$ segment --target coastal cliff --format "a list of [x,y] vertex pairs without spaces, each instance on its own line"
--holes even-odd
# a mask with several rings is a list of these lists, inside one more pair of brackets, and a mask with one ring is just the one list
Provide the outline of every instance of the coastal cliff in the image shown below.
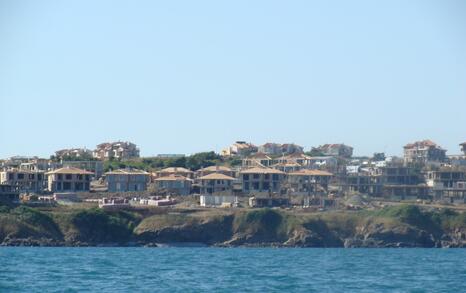
[[446,209],[435,211],[423,210],[416,206],[406,205],[386,208],[374,211],[347,211],[316,213],[310,213],[270,209],[262,209],[231,211],[227,210],[181,211],[161,210],[155,213],[130,211],[106,212],[95,208],[78,210],[40,210],[22,206],[14,208],[0,207],[0,244],[4,246],[156,246],[166,243],[196,243],[212,246],[229,247],[233,246],[310,247],[466,247],[466,214]]

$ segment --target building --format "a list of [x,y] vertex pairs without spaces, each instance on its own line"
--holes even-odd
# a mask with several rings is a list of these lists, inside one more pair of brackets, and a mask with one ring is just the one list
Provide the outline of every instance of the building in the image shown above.
[[16,190],[13,186],[5,184],[0,184],[0,203],[7,204],[12,204],[19,203],[19,191]]
[[259,152],[242,159],[242,166],[243,168],[256,167],[266,167],[270,166],[274,164],[274,161],[271,157],[266,154]]
[[261,153],[269,155],[278,155],[282,154],[282,145],[277,143],[266,143],[258,147],[258,152]]
[[258,152],[263,153],[269,155],[277,155],[288,154],[299,153],[303,153],[303,147],[300,146],[293,143],[282,144],[274,143],[266,143],[263,145],[259,146],[258,151]]
[[286,207],[290,206],[290,202],[289,198],[285,197],[273,197],[267,196],[269,197],[262,197],[254,196],[249,198],[249,206],[254,208],[258,208],[269,207],[269,208],[274,207]]
[[441,168],[443,169],[432,171],[428,171],[424,174],[427,186],[431,188],[433,197],[436,198],[452,197],[461,198],[465,198],[466,194],[466,175],[465,171],[448,168]]
[[4,171],[0,172],[0,184],[10,185],[16,189],[21,192],[28,192],[39,193],[45,190],[46,186],[46,180],[45,176],[44,171],[30,171],[14,169],[9,169]]
[[181,167],[169,167],[156,172],[155,173],[155,178],[165,177],[174,175],[179,176],[185,177],[191,179],[195,178],[194,177],[194,172],[188,169]]
[[330,156],[313,156],[308,159],[309,162],[307,167],[310,169],[318,169],[330,171],[336,171],[338,168],[338,162],[337,158]]
[[408,144],[404,146],[404,160],[405,164],[425,164],[431,162],[441,162],[445,161],[446,157],[446,150],[442,148],[435,143],[430,140],[424,140]]
[[212,173],[198,178],[199,183],[200,187],[200,194],[209,194],[232,193],[233,183],[236,179],[230,176],[225,175],[221,173]]
[[242,170],[240,173],[240,178],[242,181],[242,189],[243,193],[247,194],[266,193],[281,193],[281,186],[283,182],[285,177],[285,173],[276,169],[268,168],[255,167],[248,169]]
[[287,178],[287,186],[289,194],[298,195],[309,195],[317,193],[320,186],[326,193],[331,177],[332,179],[333,174],[328,172],[319,170],[314,170],[304,169],[299,171],[288,173]]
[[207,207],[232,207],[238,204],[238,200],[237,200],[236,196],[230,195],[201,195],[200,198],[200,206]]
[[460,144],[461,148],[461,150],[464,154],[466,157],[466,142]]
[[421,177],[421,175],[417,169],[411,167],[399,166],[388,166],[380,168],[382,176],[383,184],[392,185],[417,185],[424,182]]
[[150,181],[150,173],[141,170],[131,169],[120,169],[105,173],[105,179],[107,186],[109,192],[126,192],[143,191],[147,190],[147,186]]
[[59,169],[48,172],[45,174],[48,179],[48,191],[53,192],[85,192],[90,190],[90,184],[93,173],[88,171],[72,167],[64,167]]
[[93,152],[93,157],[102,160],[116,159],[121,160],[130,159],[139,157],[140,151],[134,143],[128,142],[123,142],[120,141],[116,142],[108,142],[99,144]]
[[205,176],[214,173],[218,173],[226,175],[226,176],[235,177],[235,173],[231,168],[224,166],[210,166],[197,170],[196,172],[196,176],[199,177]]
[[76,159],[82,159],[80,158],[87,159],[92,158],[92,151],[85,148],[72,148],[70,149],[65,149],[59,150],[55,152],[55,158],[59,160]]
[[103,164],[103,162],[99,160],[89,160],[85,161],[62,161],[61,164],[64,167],[71,167],[80,169],[95,173],[94,174],[94,178],[98,179],[98,178],[102,177],[104,169]]
[[244,141],[237,141],[229,147],[223,150],[222,151],[222,156],[238,156],[242,157],[247,156],[253,153],[256,153],[258,150],[257,146],[253,145],[252,143],[248,143]]
[[353,154],[353,148],[344,144],[325,144],[320,146],[316,149],[316,150],[320,152],[325,156],[333,156],[347,158],[351,158]]
[[154,180],[155,187],[155,191],[159,193],[169,194],[174,195],[189,195],[191,191],[192,179],[179,175],[172,174],[167,176],[159,177]]

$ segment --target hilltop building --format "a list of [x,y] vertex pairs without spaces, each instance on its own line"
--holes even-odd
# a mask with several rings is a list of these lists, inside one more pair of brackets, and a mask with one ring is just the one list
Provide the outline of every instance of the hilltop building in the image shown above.
[[130,142],[123,142],[119,141],[117,142],[108,142],[99,144],[93,152],[93,157],[102,160],[117,159],[122,160],[134,158],[138,158],[140,154],[139,150],[135,144]]
[[407,164],[416,163],[425,164],[429,162],[441,162],[445,161],[446,157],[446,150],[442,148],[431,140],[425,140],[421,141],[417,141],[413,143],[408,144],[404,146],[404,162]]
[[238,156],[242,157],[247,156],[258,151],[258,150],[257,146],[253,145],[252,143],[248,143],[244,141],[237,141],[229,147],[223,150],[222,151],[222,156]]
[[65,149],[59,150],[55,152],[55,158],[59,160],[70,159],[84,158],[85,159],[92,158],[92,151],[85,148],[73,148],[69,149]]
[[154,181],[155,187],[155,191],[159,193],[164,193],[170,195],[189,195],[191,191],[192,179],[179,175],[172,174],[165,176],[156,178]]
[[320,152],[325,156],[332,156],[346,158],[351,158],[353,154],[353,148],[344,144],[324,144],[315,149]]

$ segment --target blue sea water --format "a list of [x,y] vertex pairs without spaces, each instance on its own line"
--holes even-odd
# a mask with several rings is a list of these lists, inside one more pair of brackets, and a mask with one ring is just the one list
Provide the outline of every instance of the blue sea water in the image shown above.
[[0,292],[466,292],[466,250],[456,249],[326,249],[242,248],[49,248],[4,247],[0,249]]

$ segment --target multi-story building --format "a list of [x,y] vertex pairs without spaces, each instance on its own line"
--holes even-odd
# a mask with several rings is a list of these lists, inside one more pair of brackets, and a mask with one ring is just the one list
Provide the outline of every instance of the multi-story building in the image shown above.
[[464,154],[466,157],[466,142],[460,144],[461,148],[461,150]]
[[4,184],[0,184],[0,203],[7,204],[14,204],[19,202],[19,192],[13,186]]
[[259,146],[258,151],[258,152],[263,153],[269,155],[279,155],[286,154],[303,153],[303,147],[300,146],[293,143],[280,144],[278,143],[266,143],[263,145]]
[[97,145],[96,149],[93,152],[93,157],[102,160],[117,159],[121,160],[135,158],[139,158],[139,150],[135,144],[130,142],[123,142],[119,141],[117,142],[108,142]]
[[299,194],[309,195],[312,193],[316,193],[320,187],[325,191],[327,191],[329,182],[333,175],[333,174],[328,172],[319,170],[314,170],[304,169],[299,171],[288,173],[287,178],[287,186],[289,189],[289,193],[295,195],[301,195]]
[[195,178],[194,177],[194,172],[188,169],[181,167],[167,167],[169,168],[165,168],[156,172],[155,173],[155,178],[165,177],[174,175],[179,176],[185,177],[191,179]]
[[155,187],[155,191],[159,193],[163,193],[169,195],[189,195],[191,191],[192,179],[179,175],[172,174],[167,176],[159,177],[154,180]]
[[64,167],[46,173],[48,180],[48,190],[51,192],[84,192],[90,190],[90,184],[93,173],[88,171],[72,167]]
[[281,171],[274,169],[268,168],[254,167],[249,169],[245,169],[240,172],[240,178],[242,181],[242,189],[243,193],[249,194],[266,193],[281,193],[281,187],[285,177],[285,173]]
[[466,175],[465,171],[449,168],[443,168],[439,170],[429,171],[424,173],[425,178],[427,185],[432,189],[432,194],[435,198],[448,197],[458,197],[465,198],[466,194]]
[[100,178],[103,174],[104,169],[103,164],[103,162],[99,160],[87,160],[83,161],[62,161],[61,164],[64,167],[72,167],[88,171],[94,173],[94,178]]
[[73,158],[82,158],[87,159],[92,158],[92,151],[85,148],[72,148],[70,149],[64,149],[56,151],[55,154],[56,159],[61,160],[65,160]]
[[431,140],[424,140],[408,144],[404,146],[404,162],[407,164],[417,163],[421,164],[425,164],[429,162],[441,162],[445,161],[446,157],[446,150],[442,148]]
[[267,167],[272,165],[275,163],[273,159],[269,156],[263,153],[259,152],[242,159],[242,166],[243,168],[256,167]]
[[238,156],[242,157],[247,156],[253,153],[256,153],[258,150],[257,146],[253,145],[252,143],[248,143],[244,141],[237,141],[229,147],[223,150],[222,151],[222,156]]
[[46,186],[46,179],[43,171],[32,171],[13,169],[10,169],[0,172],[0,184],[4,184],[9,185],[21,192],[30,192],[39,193],[45,190]]
[[203,194],[213,195],[231,193],[232,191],[234,178],[221,173],[212,173],[198,178],[200,189],[200,193]]
[[316,150],[320,152],[325,156],[333,156],[346,158],[350,158],[353,154],[353,148],[344,144],[325,144],[320,146],[319,146]]
[[214,173],[218,173],[226,175],[226,176],[235,177],[235,173],[231,168],[224,166],[210,166],[197,170],[196,172],[196,176],[199,177],[205,176]]
[[131,169],[120,169],[105,173],[105,179],[107,186],[109,192],[126,192],[143,191],[147,190],[147,186],[150,181],[150,173],[141,170]]

